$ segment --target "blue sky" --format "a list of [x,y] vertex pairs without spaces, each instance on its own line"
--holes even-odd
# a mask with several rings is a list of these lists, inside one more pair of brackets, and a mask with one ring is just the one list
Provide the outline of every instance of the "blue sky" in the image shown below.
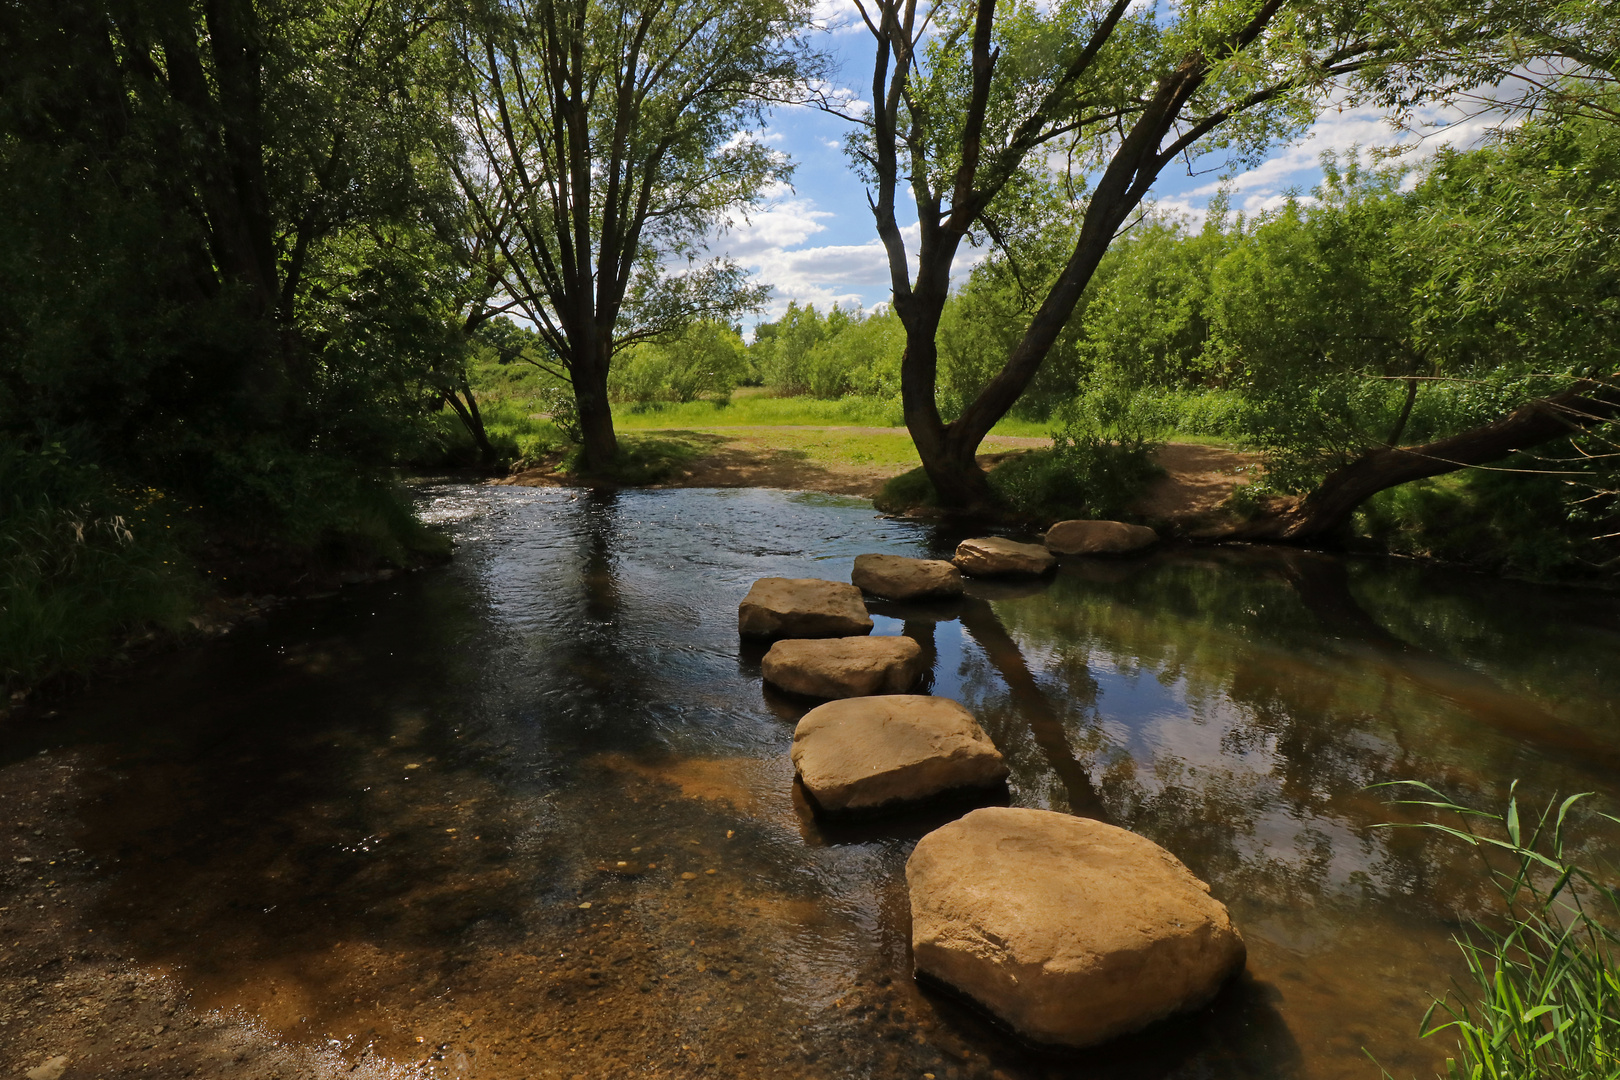
[[[786,108],[771,114],[762,135],[771,146],[790,155],[797,165],[791,186],[772,191],[766,207],[720,238],[713,246],[715,254],[729,254],[775,291],[763,318],[776,318],[792,299],[825,309],[834,302],[870,307],[889,300],[888,266],[878,243],[864,187],[850,170],[841,144],[851,128],[847,121],[805,108]],[[1320,181],[1320,153],[1419,142],[1413,134],[1395,132],[1374,110],[1328,110],[1298,142],[1276,148],[1262,165],[1227,179],[1234,208],[1253,212],[1277,205],[1292,191],[1305,194]],[[865,28],[838,14],[841,0],[832,0],[828,21],[833,27],[827,40],[841,66],[834,83],[864,97],[869,93],[872,44]],[[1184,168],[1163,173],[1149,198],[1162,210],[1185,214],[1196,224],[1223,180],[1216,172],[1190,177]],[[1466,145],[1476,141],[1487,125],[1482,120],[1465,120],[1421,141],[1416,154],[1422,156],[1447,143]],[[971,253],[958,257],[964,272]],[[1448,119],[1437,113],[1428,118],[1436,123]]]

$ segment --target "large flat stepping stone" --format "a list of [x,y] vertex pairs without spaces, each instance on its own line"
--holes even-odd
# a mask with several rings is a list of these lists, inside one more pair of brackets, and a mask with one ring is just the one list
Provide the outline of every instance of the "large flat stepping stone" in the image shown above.
[[866,609],[860,589],[851,584],[819,579],[795,579],[769,577],[756,580],[739,606],[739,633],[747,637],[778,638],[808,638],[841,637],[869,634],[874,624]]
[[1143,837],[1103,823],[1049,811],[1018,808],[982,808],[923,837],[907,863],[916,969],[967,995],[1027,1039],[1040,1044],[1081,1047],[1099,1044],[1207,1003],[1245,963],[1246,949],[1224,906],[1209,895],[1208,887],[1167,851]]
[[1048,530],[1044,538],[1045,545],[1052,553],[1066,555],[1124,554],[1136,551],[1154,544],[1160,539],[1156,531],[1148,527],[1107,520],[1070,520],[1057,523]]
[[961,596],[963,592],[962,574],[952,563],[942,560],[925,560],[885,554],[863,554],[856,557],[851,578],[854,585],[864,592],[884,599],[900,601],[915,600],[949,599]]
[[792,759],[801,782],[819,809],[832,813],[853,813],[926,800],[957,790],[990,787],[1006,779],[1007,769],[1001,754],[968,710],[951,699],[921,695],[893,695],[833,701],[811,710],[799,722],[794,733]]
[[957,546],[953,562],[965,574],[974,576],[1035,575],[1044,574],[1056,565],[1056,558],[1045,546],[1021,543],[998,537],[966,539]]
[[923,673],[924,661],[921,647],[909,637],[834,637],[815,640],[792,639],[775,642],[761,662],[764,680],[782,690],[819,698],[849,698],[880,694],[904,693],[913,689]]

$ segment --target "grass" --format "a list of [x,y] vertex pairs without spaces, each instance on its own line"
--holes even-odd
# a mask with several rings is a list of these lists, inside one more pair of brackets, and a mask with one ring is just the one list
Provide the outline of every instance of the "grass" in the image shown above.
[[[737,427],[814,426],[851,427],[890,427],[903,432],[904,422],[898,401],[855,397],[823,399],[808,397],[777,397],[765,388],[748,387],[735,391],[729,402],[701,401],[681,404],[669,403],[645,407],[617,404],[613,409],[615,425],[619,430],[646,430],[669,429],[710,430]],[[1043,437],[1049,434],[1051,422],[1005,418],[992,429],[992,435]]]
[[[1471,846],[1482,855],[1483,875],[1493,886],[1502,907],[1496,917],[1475,921],[1455,941],[1468,967],[1468,981],[1432,1005],[1422,1020],[1424,1038],[1449,1034],[1457,1040],[1458,1058],[1447,1058],[1446,1080],[1610,1080],[1620,1074],[1620,938],[1611,927],[1620,912],[1620,892],[1569,857],[1566,829],[1570,812],[1586,796],[1578,794],[1548,805],[1539,813],[1521,817],[1513,785],[1505,813],[1497,815],[1460,806],[1427,784],[1407,781],[1422,797],[1402,803],[1459,815],[1461,827],[1429,822],[1409,826],[1431,830]],[[1471,824],[1488,823],[1488,832],[1475,831]],[[1620,819],[1599,813],[1604,821],[1620,825]]]

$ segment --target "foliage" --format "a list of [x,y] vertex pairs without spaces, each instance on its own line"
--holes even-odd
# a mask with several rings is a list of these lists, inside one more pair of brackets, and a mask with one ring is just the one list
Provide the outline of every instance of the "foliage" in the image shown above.
[[[1456,942],[1467,964],[1470,984],[1436,1001],[1423,1018],[1425,1038],[1449,1033],[1456,1038],[1460,1059],[1447,1059],[1447,1080],[1536,1080],[1547,1077],[1606,1080],[1620,1072],[1620,938],[1612,927],[1620,911],[1620,892],[1574,860],[1566,830],[1571,812],[1586,794],[1552,801],[1538,814],[1521,817],[1514,784],[1503,815],[1460,806],[1427,784],[1406,780],[1395,785],[1413,789],[1419,797],[1401,802],[1460,816],[1460,827],[1425,821],[1415,825],[1469,845],[1481,854],[1482,876],[1491,883],[1500,902],[1499,912],[1474,922]],[[1474,823],[1489,823],[1490,833],[1475,831]],[[1604,821],[1620,825],[1620,819],[1598,813]]]
[[802,308],[791,301],[785,313],[776,322],[761,324],[750,347],[750,359],[762,383],[784,395],[804,395],[825,399],[844,397],[890,398],[898,394],[900,357],[904,347],[904,332],[892,310],[886,307],[870,312],[847,310],[835,304],[825,317],[810,304]]
[[990,474],[990,482],[1006,504],[1018,512],[1048,521],[1081,518],[1116,519],[1129,516],[1128,507],[1162,471],[1152,460],[1153,445],[1138,439],[1109,440],[1092,428],[1070,426],[1053,434],[1053,449],[1024,452],[999,465]]
[[664,339],[696,319],[725,321],[760,304],[766,294],[729,258],[698,262],[712,236],[759,201],[766,185],[789,175],[788,161],[755,138],[737,136],[759,120],[761,106],[818,73],[817,60],[798,36],[809,15],[803,0],[747,0],[718,7],[693,0],[650,3],[635,0],[488,0],[452,35],[463,72],[453,98],[463,138],[443,142],[482,248],[500,250],[501,260],[487,264],[500,288],[538,330],[557,373],[573,385],[586,452],[599,469],[617,453],[608,401],[608,375],[615,354],[637,342]]
[[657,435],[628,435],[622,442],[621,452],[607,469],[593,468],[578,446],[571,450],[562,461],[563,471],[586,481],[632,486],[655,484],[664,481],[707,449],[708,441],[676,433],[661,433]]
[[[705,402],[657,405],[638,411],[632,406],[622,406],[616,413],[616,423],[621,428],[703,428],[797,426],[859,426],[893,428],[903,428],[898,402],[891,400],[857,397],[826,399],[806,397],[780,397],[754,391],[735,395],[725,404]],[[1040,434],[1021,430],[1015,433]]]
[[0,688],[25,687],[51,675],[79,670],[144,628],[180,629],[195,607],[200,589],[175,533],[191,508],[175,508],[173,499],[156,490],[111,490],[97,471],[72,464],[59,444],[32,454],[14,446],[0,448]]
[[873,500],[874,508],[883,513],[900,514],[921,508],[931,508],[939,505],[938,495],[925,469],[918,467],[887,480]]
[[[1061,268],[1073,233],[1064,207],[1051,206],[1051,224],[1013,239],[998,231],[1006,243],[973,268],[966,282],[944,305],[937,335],[939,384],[937,394],[942,415],[955,418],[979,395],[1028,328],[1043,295]],[[1054,343],[1042,367],[1010,411],[1010,416],[1043,421],[1074,397],[1084,372],[1085,359],[1077,345],[1081,322],[1077,314]]]
[[[68,668],[142,622],[166,628],[190,600],[171,568],[248,537],[257,546],[280,545],[289,563],[343,546],[380,555],[419,543],[421,530],[381,474],[432,437],[424,408],[462,357],[450,303],[456,272],[435,222],[449,192],[430,150],[449,122],[431,103],[442,74],[427,32],[437,15],[411,0],[288,6],[229,0],[201,7],[165,0],[12,5],[0,26],[0,231],[0,442],[25,460],[51,460],[54,479],[26,470],[13,494],[30,526],[10,538],[40,611],[81,611],[84,621],[35,618],[33,655],[57,657],[35,670]],[[126,525],[134,540],[112,542],[99,523],[180,504],[194,508],[180,555],[151,547],[153,525]]]
[[[873,100],[847,150],[873,191],[869,196],[894,283],[894,305],[908,334],[902,385],[908,423],[942,498],[965,507],[993,498],[974,460],[976,445],[1027,389],[1059,339],[1105,255],[1164,167],[1219,151],[1231,165],[1254,161],[1271,145],[1303,130],[1325,99],[1324,89],[1334,78],[1378,64],[1394,51],[1397,1],[1325,9],[1308,4],[1234,2],[1160,7],[1123,1],[1061,0],[1057,3],[870,0],[858,6],[874,39]],[[948,424],[938,408],[939,333],[954,262],[964,240],[983,234],[1012,258],[1036,229],[1031,219],[1068,225],[1062,269],[1031,294],[1042,297],[1001,364]],[[902,182],[919,217],[913,252],[896,214]]]
[[704,398],[720,403],[728,401],[733,390],[748,374],[748,358],[739,332],[731,326],[711,321],[694,322],[668,339],[640,343],[628,349],[608,378],[609,394],[615,402],[629,402],[643,410],[657,402],[670,401],[686,404]]
[[1490,115],[1495,120],[1548,113],[1583,116],[1610,122],[1620,118],[1612,100],[1620,74],[1620,33],[1610,4],[1600,0],[1471,0],[1467,4],[1445,3],[1412,5],[1403,21],[1400,48],[1392,64],[1377,66],[1357,80],[1370,99],[1400,122],[1413,123],[1421,107],[1439,102],[1475,116]]
[[1601,569],[1611,556],[1602,543],[1592,539],[1595,530],[1571,510],[1570,487],[1565,477],[1543,474],[1546,464],[1520,454],[1503,462],[1504,471],[1471,470],[1406,484],[1380,493],[1363,504],[1355,523],[1355,535],[1372,541],[1381,549],[1403,554],[1436,558],[1488,570],[1538,578],[1589,576]]

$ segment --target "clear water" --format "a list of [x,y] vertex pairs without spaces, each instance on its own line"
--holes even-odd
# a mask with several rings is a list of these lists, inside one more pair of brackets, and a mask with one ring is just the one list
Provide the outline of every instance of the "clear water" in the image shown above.
[[1402,1076],[1434,1074],[1449,1047],[1416,1038],[1423,1009],[1457,972],[1451,933],[1486,901],[1478,864],[1425,832],[1374,828],[1403,814],[1374,783],[1419,778],[1482,806],[1501,802],[1512,779],[1533,796],[1596,790],[1612,811],[1620,752],[1620,602],[1397,564],[1265,550],[1178,549],[1131,561],[1071,561],[1046,585],[974,586],[964,602],[940,607],[874,606],[879,633],[913,635],[933,652],[932,691],[964,701],[1011,760],[1014,803],[1099,816],[1163,843],[1213,886],[1249,942],[1249,969],[1209,1010],[1113,1047],[1059,1059],[1027,1054],[973,1013],[910,980],[904,862],[926,820],[827,835],[794,800],[788,746],[802,706],[761,688],[757,651],[738,648],[735,605],[757,576],[846,577],[856,553],[945,554],[959,536],[877,516],[859,500],[764,491],[586,492],[442,485],[423,489],[426,512],[458,537],[453,565],[291,606],[204,649],[162,661],[134,683],[77,702],[50,737],[97,764],[75,841],[105,873],[100,924],[142,961],[168,966],[201,1007],[246,1011],[291,1042],[325,1040],[431,1066],[443,1077],[1348,1077]]

